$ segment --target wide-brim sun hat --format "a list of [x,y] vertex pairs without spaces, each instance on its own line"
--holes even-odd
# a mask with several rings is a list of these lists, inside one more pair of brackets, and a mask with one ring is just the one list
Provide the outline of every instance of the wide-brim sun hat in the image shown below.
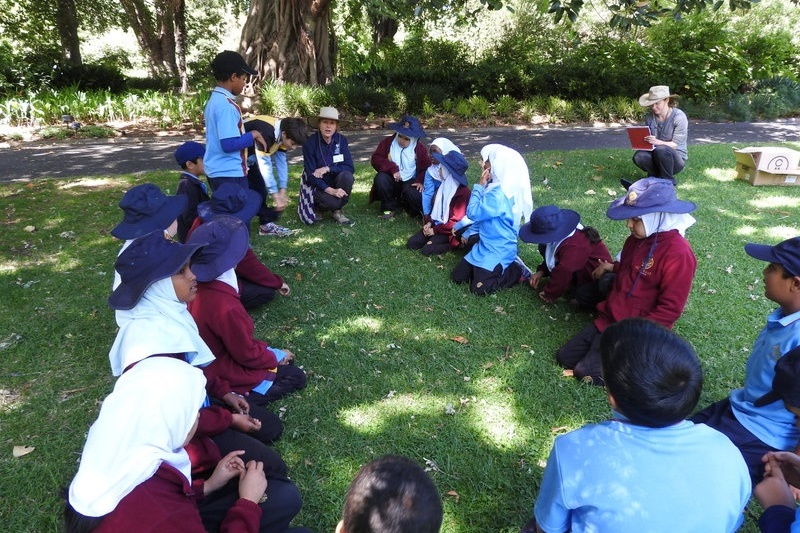
[[320,120],[324,119],[336,121],[337,123],[340,122],[340,118],[338,110],[333,107],[327,106],[321,108],[318,115],[315,117],[308,118],[308,122],[311,127],[317,128]]
[[649,177],[634,182],[628,190],[626,195],[613,201],[607,211],[608,218],[615,220],[622,220],[647,214],[660,212],[678,214],[690,213],[698,207],[693,202],[678,200],[675,187],[671,181],[659,178]]
[[644,107],[648,107],[658,102],[667,98],[674,98],[678,95],[671,94],[668,86],[660,85],[651,87],[648,92],[639,97],[639,104]]
[[525,242],[537,244],[546,244],[560,241],[576,229],[580,221],[580,215],[575,211],[567,209],[561,209],[554,205],[545,205],[534,210],[531,215],[530,221],[526,223],[520,228],[519,237]]
[[412,138],[422,138],[427,136],[421,126],[419,119],[410,115],[406,115],[401,118],[399,122],[392,122],[388,124],[389,128],[404,136]]
[[469,163],[461,153],[456,151],[451,151],[443,155],[443,154],[436,152],[432,154],[433,159],[440,163],[443,167],[444,166],[459,184],[466,186],[468,182],[466,175]]
[[795,237],[783,241],[778,244],[773,246],[753,243],[747,243],[744,247],[746,253],[752,257],[770,263],[776,263],[781,265],[787,272],[793,276],[800,276],[800,237]]
[[124,240],[129,240],[138,238],[158,230],[166,230],[188,206],[188,197],[183,194],[172,196],[166,196],[155,184],[145,183],[136,186],[127,191],[119,203],[119,207],[124,211],[124,220],[111,230],[111,234],[115,237]]
[[208,222],[220,215],[229,215],[238,218],[247,225],[258,211],[263,201],[260,195],[254,191],[232,183],[223,183],[213,194],[211,200],[197,204],[198,215],[204,222]]
[[216,216],[212,221],[200,225],[191,235],[186,244],[205,243],[202,248],[193,257],[191,267],[192,271],[200,282],[208,282],[215,279],[238,264],[244,256],[249,246],[249,235],[246,227],[240,219],[227,215]]
[[197,241],[191,244],[182,244],[166,239],[161,231],[156,231],[135,240],[119,255],[115,263],[115,270],[120,274],[121,282],[108,299],[108,305],[112,308],[118,310],[128,310],[134,308],[146,291],[153,283],[176,274],[205,243]]

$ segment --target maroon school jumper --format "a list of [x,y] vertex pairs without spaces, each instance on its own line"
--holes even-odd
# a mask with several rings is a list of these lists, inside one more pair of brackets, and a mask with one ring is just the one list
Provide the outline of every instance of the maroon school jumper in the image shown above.
[[[460,238],[452,235],[452,228],[465,216],[471,193],[469,187],[463,185],[459,185],[450,202],[449,209],[449,217],[446,222],[439,224],[433,225],[433,230],[435,234],[449,235],[450,239],[449,244],[452,249],[458,248],[461,243]],[[425,215],[424,222],[434,224],[430,215]]]
[[[92,531],[96,533],[115,533],[123,531],[135,531],[139,533],[206,533],[197,506],[197,499],[202,498],[203,492],[203,480],[196,480],[191,483],[177,470],[163,462],[153,476],[140,484],[120,501],[115,509],[103,519],[99,526]],[[258,533],[260,526],[261,508],[254,502],[240,498],[228,511],[220,529],[220,533]]]
[[[601,333],[610,325],[626,318],[636,317],[647,318],[671,329],[682,313],[688,299],[697,265],[697,261],[688,241],[675,230],[656,233],[645,239],[638,239],[632,235],[625,241],[621,254],[621,259],[614,269],[617,274],[613,286],[606,299],[597,306],[598,316],[593,323]],[[654,241],[657,242],[653,256],[647,265],[643,265]]]
[[[392,175],[400,170],[396,162],[390,160],[390,148],[395,136],[394,134],[383,138],[373,153],[370,160],[373,167],[377,172],[383,172]],[[425,172],[431,164],[431,159],[424,144],[417,141],[415,148],[416,170],[416,176],[413,182],[423,185]]]
[[[551,301],[558,298],[572,286],[577,287],[592,282],[592,272],[603,262],[614,262],[606,246],[602,240],[592,244],[583,231],[576,230],[573,235],[561,242],[556,251],[555,255],[556,265],[551,272],[543,261],[537,268],[537,272],[542,272],[544,276],[549,276],[549,280],[543,291],[544,297]],[[544,247],[540,249],[543,255]]]
[[265,380],[275,381],[278,363],[276,356],[269,348],[266,343],[255,338],[255,330],[253,320],[242,305],[235,290],[224,282],[216,280],[198,284],[196,298],[188,304],[189,310],[197,324],[200,335],[217,358],[202,370],[210,378],[217,378],[228,385],[227,389],[243,395]]

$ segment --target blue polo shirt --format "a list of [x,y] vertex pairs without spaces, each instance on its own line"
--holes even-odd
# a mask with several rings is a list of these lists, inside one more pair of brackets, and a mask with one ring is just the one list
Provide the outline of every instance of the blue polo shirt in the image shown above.
[[[252,134],[244,132],[240,108],[236,104],[234,95],[224,88],[218,86],[213,89],[204,109],[204,114],[206,130],[206,150],[203,162],[206,175],[210,178],[224,177],[231,178],[245,178],[247,174],[246,155],[246,148],[253,145]],[[221,141],[225,139],[242,139],[235,151],[227,152],[223,149]]]
[[747,361],[745,379],[743,388],[733,390],[730,395],[730,402],[735,417],[744,427],[760,440],[771,447],[782,450],[794,450],[800,438],[800,432],[795,426],[795,416],[784,407],[783,402],[778,401],[762,407],[755,407],[752,402],[770,391],[775,373],[774,368],[776,361],[790,350],[800,345],[800,311],[784,317],[780,309],[776,309],[767,318],[766,326],[756,338],[752,352]]

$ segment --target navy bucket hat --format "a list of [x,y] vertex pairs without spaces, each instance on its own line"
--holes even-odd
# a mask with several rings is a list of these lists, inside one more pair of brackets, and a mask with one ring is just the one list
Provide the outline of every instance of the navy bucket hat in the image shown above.
[[607,216],[614,220],[622,220],[647,214],[661,212],[679,214],[690,213],[696,209],[696,203],[678,200],[675,187],[671,181],[659,178],[649,177],[634,182],[627,191],[626,195],[613,201],[607,211]]
[[389,128],[404,136],[416,138],[422,138],[426,136],[418,118],[408,115],[404,115],[399,122],[392,122],[388,124]]
[[761,407],[775,402],[781,400],[793,407],[800,407],[800,347],[795,347],[777,360],[774,369],[775,372],[772,383],[772,387],[770,391],[753,402],[756,407]]
[[115,263],[115,269],[120,275],[121,283],[112,293],[108,299],[108,305],[112,308],[118,310],[128,310],[134,308],[148,288],[155,282],[173,275],[178,272],[205,243],[196,241],[191,244],[182,244],[166,239],[161,232],[153,232],[132,242],[118,257]]
[[469,164],[465,157],[460,153],[454,150],[453,150],[443,155],[440,153],[436,152],[432,154],[433,159],[443,165],[456,180],[460,184],[466,186],[468,182],[467,180],[466,173]]
[[749,243],[745,244],[744,248],[746,253],[752,257],[766,262],[779,264],[789,273],[793,276],[800,276],[800,237],[793,237],[773,246],[761,244]]
[[111,230],[112,236],[125,240],[129,240],[138,238],[158,230],[166,230],[188,206],[188,199],[186,195],[165,196],[159,187],[151,183],[145,183],[133,187],[124,194],[119,204],[124,213],[123,221]]
[[580,216],[577,212],[567,209],[561,209],[554,205],[546,205],[538,208],[532,212],[530,221],[525,224],[520,228],[519,237],[525,242],[539,244],[545,244],[560,241],[576,229],[580,221]]
[[188,244],[199,244],[203,246],[195,255],[192,260],[191,269],[199,282],[208,282],[215,279],[225,272],[235,267],[244,256],[249,246],[249,238],[247,228],[241,220],[235,217],[226,215],[219,215],[209,222],[201,225],[194,231],[188,240]]
[[197,208],[199,217],[205,222],[209,222],[219,215],[228,215],[233,216],[248,224],[258,211],[262,202],[261,196],[253,190],[244,188],[232,183],[224,183],[214,192],[211,200],[200,203]]

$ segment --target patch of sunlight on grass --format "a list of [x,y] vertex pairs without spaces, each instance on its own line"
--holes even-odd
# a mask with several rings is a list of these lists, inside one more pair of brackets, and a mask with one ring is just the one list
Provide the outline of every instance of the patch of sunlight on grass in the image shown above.
[[23,397],[20,392],[2,388],[0,388],[0,412],[8,412],[16,409],[20,407],[22,403]]
[[525,443],[525,433],[518,423],[511,407],[514,403],[512,395],[503,390],[501,382],[495,378],[491,377],[477,381],[479,390],[491,398],[487,400],[481,399],[474,407],[474,413],[477,425],[495,446],[502,447],[519,446]]
[[59,188],[63,190],[67,190],[80,187],[85,188],[104,188],[118,185],[122,180],[118,180],[105,178],[99,179],[86,178],[72,181],[62,184]]
[[405,247],[406,243],[408,239],[408,236],[402,236],[404,237],[399,237],[389,241],[389,245],[395,247]]
[[709,168],[704,171],[705,177],[712,179],[719,182],[731,182],[735,181],[736,177],[735,171],[729,168]]
[[362,317],[348,318],[347,323],[351,329],[357,329],[363,331],[367,331],[375,333],[379,332],[383,326],[383,321],[373,317],[363,316]]
[[757,208],[763,209],[784,207],[785,208],[793,207],[795,208],[800,206],[800,198],[783,196],[777,196],[771,197],[757,199],[750,201],[750,204]]
[[796,228],[789,226],[772,226],[767,228],[762,232],[771,240],[775,239],[776,243],[784,240],[794,237],[798,235]]
[[756,234],[759,230],[753,226],[748,225],[746,226],[742,226],[737,229],[735,233],[741,236],[751,236]]
[[0,262],[0,272],[5,273],[12,273],[24,268],[30,268],[32,267],[41,268],[49,266],[53,272],[69,272],[71,269],[80,267],[80,261],[74,257],[64,262],[64,255],[56,253],[51,255],[31,257],[21,260],[11,260]]
[[[365,434],[380,434],[391,418],[406,417],[412,418],[418,415],[437,416],[444,411],[443,402],[439,399],[426,396],[424,400],[410,394],[396,394],[392,391],[387,391],[387,397],[373,404],[354,407],[340,412],[339,417],[345,425],[358,432]],[[435,404],[442,403],[441,407]]]
[[301,233],[300,235],[295,237],[294,243],[295,247],[301,248],[306,245],[321,244],[325,242],[323,238],[319,236],[313,235],[304,235]]

